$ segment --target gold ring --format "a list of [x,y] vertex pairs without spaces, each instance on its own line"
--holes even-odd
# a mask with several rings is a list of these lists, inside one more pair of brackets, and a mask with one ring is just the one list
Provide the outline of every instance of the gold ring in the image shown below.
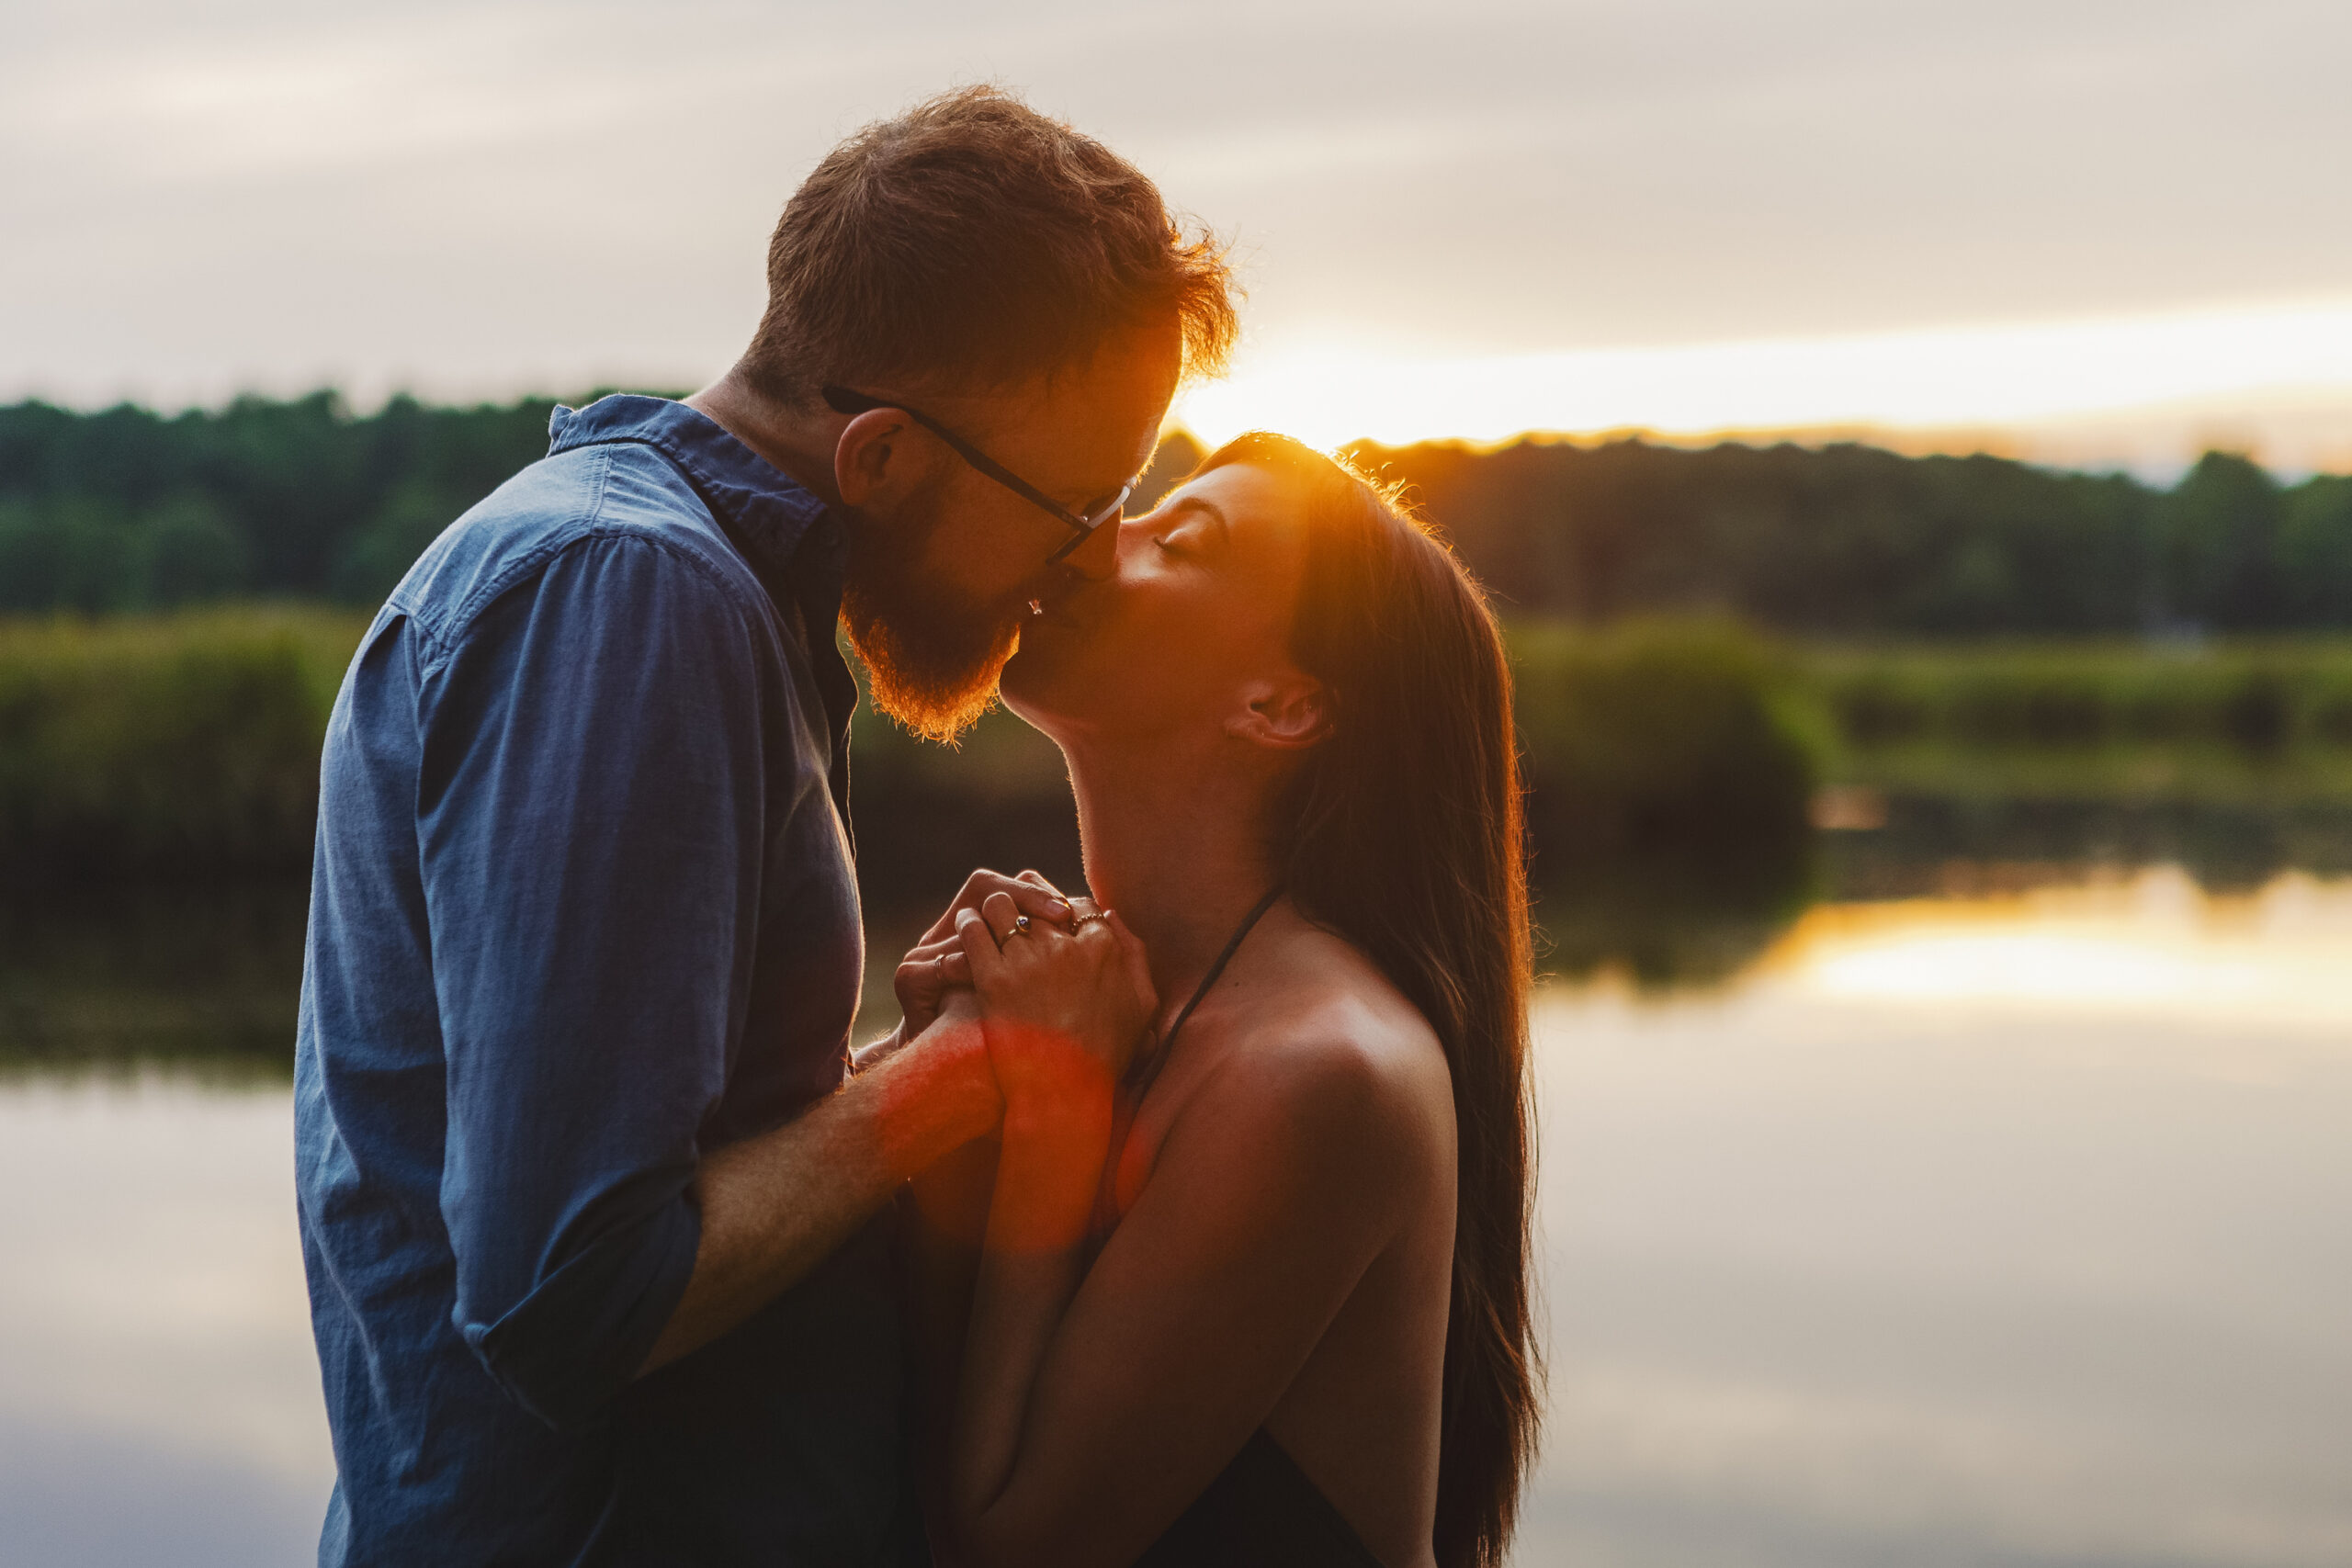
[[1025,935],[1030,930],[1032,923],[1031,918],[1024,913],[1017,914],[1009,935]]

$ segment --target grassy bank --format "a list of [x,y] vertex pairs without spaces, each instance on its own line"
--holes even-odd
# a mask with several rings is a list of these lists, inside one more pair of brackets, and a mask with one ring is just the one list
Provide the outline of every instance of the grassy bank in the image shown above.
[[[1669,886],[1683,865],[1719,899],[1727,885],[1786,889],[1807,797],[1823,778],[1909,795],[2352,805],[2352,639],[2233,643],[2184,650],[2111,643],[1864,648],[1766,642],[1720,621],[1630,622],[1601,631],[1541,622],[1512,627],[1540,879],[1606,881],[1611,866],[1635,865],[1644,886]],[[0,622],[0,865],[13,874],[112,875],[299,869],[306,861],[324,716],[365,619],[339,610],[266,606],[145,618]],[[1059,759],[1050,746],[1003,714],[991,716],[956,754],[920,745],[862,711],[855,754],[861,857],[876,892],[927,894],[944,866],[1018,861],[1069,875],[1076,859]]]
[[2301,746],[2352,747],[2352,638],[2316,637],[2177,646],[2104,642],[1879,647],[1811,650],[1803,665],[1849,743],[1866,749],[1929,739],[1979,748],[2218,745],[2250,753],[2278,753]]
[[[1991,873],[2080,859],[2177,860],[2215,886],[2257,886],[2283,865],[2352,871],[2352,737],[2341,717],[2352,685],[2352,641],[2279,642],[2154,651],[2122,644],[1867,648],[1771,642],[1718,621],[1629,622],[1602,632],[1543,622],[1510,628],[1529,780],[1530,833],[1549,970],[1571,975],[1616,965],[1646,984],[1706,979],[1737,970],[1815,892],[1911,897],[1975,865]],[[197,1041],[225,1058],[277,1050],[288,978],[299,968],[300,911],[324,719],[365,618],[334,609],[250,607],[154,618],[0,623],[0,883],[36,891],[0,904],[0,1060],[80,1059],[95,1039]],[[975,863],[1079,877],[1076,839],[1059,754],[1009,715],[992,714],[956,753],[922,745],[861,711],[854,765],[860,874],[877,944],[940,899]],[[1874,831],[1814,836],[1805,820],[1823,782],[1860,787],[1883,821]]]
[[0,864],[14,874],[135,874],[298,868],[306,864],[316,797],[317,755],[334,691],[365,620],[346,614],[303,609],[249,608],[146,619],[0,622]]
[[[345,612],[265,607],[147,618],[0,623],[0,853],[10,864],[48,863],[93,870],[261,868],[300,862],[314,807],[316,754],[333,694],[365,621]],[[1747,841],[1802,815],[1815,748],[1788,699],[1783,660],[1725,625],[1656,623],[1595,635],[1536,626],[1516,637],[1530,761],[1545,831],[1578,854]],[[857,718],[856,774],[864,854],[885,865],[923,857],[942,839],[982,850],[990,835],[1017,842],[1033,818],[1067,829],[1068,798],[1057,752],[1006,714],[991,715],[956,753],[920,745],[865,710]]]
[[2352,638],[2318,637],[2180,646],[2102,641],[1945,646],[1805,647],[1792,653],[1801,683],[1818,705],[1831,745],[1824,762],[1838,780],[1893,792],[1993,797],[2194,803],[2250,807],[2352,804]]

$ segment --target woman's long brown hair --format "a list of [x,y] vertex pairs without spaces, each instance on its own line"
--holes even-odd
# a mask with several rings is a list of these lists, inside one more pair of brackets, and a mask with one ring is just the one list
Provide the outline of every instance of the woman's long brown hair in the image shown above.
[[1538,1426],[1539,1355],[1531,1339],[1528,1276],[1532,1163],[1525,1021],[1532,964],[1519,773],[1508,660],[1484,594],[1447,547],[1390,491],[1290,438],[1252,433],[1220,447],[1202,469],[1244,461],[1295,478],[1306,494],[1307,558],[1290,651],[1302,669],[1324,683],[1332,702],[1333,733],[1311,756],[1279,808],[1274,841],[1290,896],[1302,913],[1363,950],[1430,1021],[1448,1056],[1458,1131],[1457,1219],[1444,1371],[1435,1554],[1442,1568],[1497,1568],[1504,1560]]

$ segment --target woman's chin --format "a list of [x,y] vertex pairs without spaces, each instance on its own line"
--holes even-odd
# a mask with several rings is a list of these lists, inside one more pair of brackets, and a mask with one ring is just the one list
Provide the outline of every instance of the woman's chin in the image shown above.
[[1051,716],[1050,688],[1052,658],[1041,649],[1033,648],[1025,627],[1023,644],[1000,671],[999,694],[1006,708],[1034,727],[1043,728]]

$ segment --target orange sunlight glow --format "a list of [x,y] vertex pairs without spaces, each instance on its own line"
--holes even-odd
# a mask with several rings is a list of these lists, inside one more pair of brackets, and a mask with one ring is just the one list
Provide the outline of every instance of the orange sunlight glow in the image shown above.
[[1820,907],[1809,912],[1768,958],[1761,982],[1824,999],[1970,1008],[2054,1010],[2082,1014],[2146,1015],[2220,1025],[2253,1021],[2331,1033],[2352,1044],[2352,882],[2290,874],[2255,895],[2208,896],[2179,870],[2167,867],[2113,885],[2041,890],[2007,897]]
[[1365,344],[1247,350],[1231,378],[1190,389],[1176,409],[1178,421],[1212,446],[1246,428],[1275,428],[1326,448],[1360,437],[1394,445],[1437,438],[1495,443],[1529,431],[1578,434],[1639,431],[1682,438],[1733,432],[2018,430],[2137,415],[2230,424],[2267,405],[2343,410],[2342,428],[2352,431],[2352,300],[2335,299],[2145,317],[1658,347],[1462,357],[1418,357]]

